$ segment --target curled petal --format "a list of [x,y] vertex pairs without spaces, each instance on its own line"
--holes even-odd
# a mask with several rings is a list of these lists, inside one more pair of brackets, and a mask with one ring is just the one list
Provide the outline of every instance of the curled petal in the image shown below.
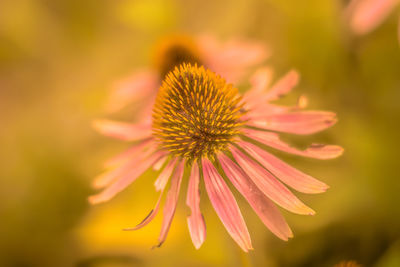
[[123,230],[137,230],[145,226],[153,220],[157,213],[158,213],[161,200],[162,197],[164,192],[165,187],[171,175],[173,168],[174,167],[176,163],[176,159],[170,161],[166,167],[160,174],[157,180],[158,181],[159,181],[156,186],[157,190],[157,191],[161,191],[160,195],[157,202],[155,206],[150,212],[143,220],[143,221],[136,226],[132,228],[127,228]]
[[210,161],[207,159],[203,158],[202,161],[204,180],[207,193],[214,208],[228,232],[241,248],[246,252],[252,248],[250,236],[240,210],[233,195],[224,181]]
[[158,240],[159,242],[157,246],[161,246],[163,242],[164,242],[166,238],[172,222],[176,208],[182,179],[184,167],[184,161],[181,161],[176,168],[171,180],[171,186],[167,194],[167,197],[163,212],[163,218],[161,230]]
[[101,192],[88,198],[92,204],[95,204],[107,201],[113,197],[118,193],[123,190],[129,185],[133,182],[144,172],[161,157],[164,156],[164,153],[156,152],[149,157],[141,161],[137,166],[120,177],[114,182],[109,186]]
[[144,139],[151,137],[151,133],[152,133],[150,124],[141,125],[128,123],[119,122],[107,120],[97,120],[93,122],[94,128],[101,133],[107,136],[127,141],[133,141],[137,140]]
[[245,135],[261,143],[274,148],[285,152],[307,157],[319,159],[331,159],[335,158],[339,156],[343,153],[343,148],[339,146],[333,145],[327,145],[313,144],[308,148],[304,150],[300,150],[292,147],[287,144],[279,139],[279,135],[275,133],[255,130],[251,129],[244,129],[243,131]]
[[200,248],[206,237],[206,229],[204,219],[202,214],[200,210],[200,204],[199,181],[199,170],[198,166],[196,162],[194,162],[192,168],[188,187],[186,204],[191,210],[191,215],[187,219],[189,230],[191,237],[193,243],[196,249]]
[[145,218],[139,224],[134,227],[130,228],[126,228],[122,230],[128,231],[132,231],[137,230],[142,228],[151,222],[157,214],[158,213],[160,204],[163,194],[164,191],[162,191],[157,201],[155,206]]
[[324,130],[329,127],[335,124],[337,120],[335,113],[322,111],[300,111],[298,112],[293,112],[261,116],[257,117],[253,117],[247,124],[249,125],[275,131],[284,132],[303,135],[312,134]]
[[316,213],[303,203],[289,190],[270,173],[262,167],[257,163],[249,158],[236,148],[232,146],[231,150],[232,154],[239,165],[265,195],[273,201],[282,207],[294,213],[312,215]]
[[270,101],[276,100],[280,98],[290,92],[297,84],[299,80],[299,75],[297,71],[293,70],[291,70],[283,77],[274,84],[267,94],[267,98],[269,102]]
[[245,173],[230,159],[225,154],[220,154],[218,157],[220,163],[226,175],[237,189],[243,195],[254,210],[268,229],[277,236],[282,239],[285,240],[293,236],[292,232],[282,215],[272,201],[265,196]]
[[269,171],[273,174],[283,182],[289,186],[300,192],[307,193],[318,193],[325,192],[328,187],[327,185],[306,174],[301,172],[282,161],[271,154],[256,146],[247,142],[241,141],[237,144],[242,148],[251,156],[255,159]]

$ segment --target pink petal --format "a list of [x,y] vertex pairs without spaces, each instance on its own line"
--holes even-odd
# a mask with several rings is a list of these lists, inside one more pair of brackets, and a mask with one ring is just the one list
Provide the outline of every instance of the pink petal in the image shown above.
[[250,92],[254,91],[262,93],[269,85],[271,81],[273,76],[273,72],[271,68],[268,67],[264,67],[259,69],[254,73],[250,79],[251,87],[252,85]]
[[133,182],[144,172],[161,157],[164,156],[164,152],[156,152],[149,157],[142,161],[136,166],[132,168],[132,170],[126,173],[119,178],[104,190],[96,195],[89,197],[89,201],[93,204],[95,204],[107,201],[113,197],[118,193],[123,190],[129,185]]
[[145,101],[149,99],[157,90],[159,86],[159,78],[157,74],[148,70],[140,71],[129,77],[116,83],[115,88],[110,98],[107,109],[111,112],[115,112],[125,107],[126,105],[135,101]]
[[137,155],[141,155],[146,148],[147,148],[149,144],[153,142],[154,140],[150,138],[142,141],[134,145],[126,151],[106,161],[104,165],[106,168],[113,167],[120,165],[137,156]]
[[304,135],[311,134],[324,130],[329,127],[335,124],[337,120],[335,113],[322,111],[299,111],[295,112],[267,115],[258,117],[254,117],[248,122],[248,126],[249,125],[275,131],[291,133]]
[[141,125],[128,123],[118,122],[107,120],[96,120],[93,124],[94,128],[101,133],[107,136],[113,137],[119,139],[129,141],[133,141],[147,138],[151,137],[152,131],[150,124],[145,125]]
[[220,163],[226,175],[237,189],[246,199],[268,229],[277,236],[282,239],[285,240],[293,236],[292,232],[289,227],[284,218],[272,201],[265,196],[244,172],[231,160],[225,154],[220,154],[218,157]]
[[147,157],[152,154],[156,151],[156,147],[155,146],[151,146],[148,150],[144,151],[140,154],[135,156],[131,155],[133,156],[129,159],[126,159],[125,161],[121,163],[121,165],[114,169],[110,171],[104,173],[94,179],[93,183],[93,187],[96,188],[102,188],[108,185],[118,178],[128,173],[139,164]]
[[294,213],[312,215],[316,213],[304,204],[289,190],[270,173],[259,165],[259,164],[249,158],[237,149],[237,148],[233,147],[231,149],[232,154],[239,165],[265,195],[273,201],[282,207]]
[[352,15],[350,23],[353,31],[357,34],[365,34],[373,30],[384,21],[384,20],[390,13],[399,2],[398,0],[362,0],[360,1],[356,1],[352,4],[354,9]]
[[204,180],[207,193],[214,208],[228,232],[241,248],[246,252],[252,248],[250,236],[240,210],[233,195],[224,181],[210,161],[207,159],[203,158],[202,161]]
[[257,146],[247,142],[241,141],[237,144],[242,148],[251,156],[256,160],[268,170],[283,182],[289,186],[300,192],[307,193],[318,193],[325,192],[328,187],[327,185],[306,174],[305,174],[294,168],[290,166],[274,156],[267,152]]
[[184,166],[184,161],[181,161],[177,167],[172,177],[171,182],[171,186],[168,192],[166,201],[163,212],[163,218],[161,230],[158,240],[159,242],[157,246],[161,246],[163,242],[164,242],[166,238],[172,222],[173,217],[175,212],[179,194],[183,174]]
[[287,73],[287,74],[274,84],[267,94],[268,101],[271,101],[276,100],[280,98],[290,92],[297,84],[299,80],[299,75],[297,71],[292,70]]
[[279,139],[279,135],[275,133],[255,130],[251,129],[243,129],[244,134],[249,137],[259,142],[274,148],[280,150],[290,153],[306,157],[314,158],[319,159],[331,159],[335,158],[339,156],[343,153],[343,149],[339,146],[333,145],[320,145],[314,144],[305,150],[299,150],[290,146]]
[[160,174],[154,184],[156,189],[156,191],[162,191],[165,187],[168,181],[169,177],[170,177],[175,166],[177,161],[177,158],[175,158],[170,161]]
[[224,43],[219,43],[214,37],[207,35],[203,35],[198,38],[198,44],[202,54],[204,62],[206,66],[226,79],[230,83],[234,83],[243,78],[244,75],[248,72],[249,68],[258,64],[265,60],[269,56],[269,52],[267,48],[261,44],[256,42],[239,40],[234,40]]
[[159,158],[161,159],[157,161],[153,166],[153,170],[158,171],[159,171],[167,160],[168,158],[168,156],[163,156],[165,157]]
[[157,201],[155,206],[145,218],[139,224],[134,227],[130,228],[126,228],[122,230],[128,231],[132,231],[137,230],[142,228],[148,224],[154,219],[157,214],[158,213],[160,204],[164,191],[162,191]]
[[132,228],[127,228],[123,230],[137,230],[145,226],[152,221],[157,214],[159,210],[160,203],[165,189],[165,187],[171,175],[173,169],[176,164],[177,159],[172,159],[160,174],[157,180],[158,181],[160,181],[156,187],[157,191],[161,191],[160,195],[157,202],[155,206],[150,212],[143,220],[143,221],[136,226]]
[[193,243],[196,249],[199,249],[203,243],[206,237],[206,228],[203,216],[200,210],[200,204],[199,181],[199,170],[198,166],[195,161],[193,164],[189,182],[187,196],[186,204],[191,210],[191,215],[187,219],[190,235]]

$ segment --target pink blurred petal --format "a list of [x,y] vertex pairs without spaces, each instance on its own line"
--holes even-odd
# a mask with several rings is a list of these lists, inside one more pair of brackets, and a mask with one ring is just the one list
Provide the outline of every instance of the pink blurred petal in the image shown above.
[[104,187],[108,185],[118,178],[128,173],[131,169],[136,167],[139,164],[147,157],[156,151],[156,147],[155,146],[151,146],[148,150],[144,151],[140,154],[133,157],[133,156],[126,160],[121,165],[114,169],[110,171],[108,171],[100,175],[94,179],[93,183],[93,187],[96,188],[100,188]]
[[115,88],[110,97],[107,109],[111,112],[115,112],[125,107],[126,105],[136,101],[147,101],[150,96],[155,94],[158,88],[160,83],[158,75],[154,72],[149,70],[139,71],[131,76],[120,81],[115,84]]
[[375,29],[379,25],[381,24],[399,2],[399,0],[358,0],[351,4],[353,9],[352,14],[350,20],[350,25],[352,29],[355,33],[360,35],[368,33]]
[[167,165],[159,175],[157,179],[154,184],[156,189],[156,191],[160,191],[164,189],[168,181],[168,180],[172,173],[177,161],[177,158],[173,158],[175,159],[170,160]]
[[134,145],[130,148],[122,153],[106,161],[104,165],[107,168],[117,166],[122,164],[142,153],[148,146],[148,145],[154,141],[154,140],[150,138],[145,140],[144,140]]
[[294,213],[312,215],[316,213],[303,203],[289,190],[270,173],[262,167],[257,163],[245,155],[235,147],[231,147],[232,154],[239,165],[265,195],[273,201],[282,207]]
[[284,132],[303,135],[312,134],[324,130],[329,127],[335,124],[337,120],[335,113],[322,111],[299,111],[297,112],[293,112],[276,114],[261,116],[263,115],[252,117],[252,120],[248,122],[248,126],[249,125],[266,129],[275,131]]
[[224,43],[218,42],[214,37],[207,35],[203,35],[198,38],[199,47],[203,56],[204,64],[209,68],[226,79],[230,83],[234,83],[243,78],[243,77],[247,72],[248,68],[256,65],[262,62],[269,56],[269,52],[267,48],[261,44],[256,42],[240,40],[234,40]]
[[237,189],[246,199],[268,229],[277,236],[282,239],[285,240],[293,236],[292,232],[289,227],[284,218],[272,201],[265,196],[244,172],[231,160],[225,154],[220,154],[218,157],[220,163],[226,175]]
[[270,101],[277,100],[291,91],[298,83],[299,79],[299,75],[297,71],[293,70],[291,70],[283,77],[275,83],[272,87],[267,93],[267,97],[268,101]]
[[215,210],[228,232],[241,248],[246,252],[252,248],[250,236],[240,210],[233,195],[224,181],[210,161],[203,157],[202,163],[205,186],[210,200]]
[[168,156],[163,156],[165,157],[159,158],[161,159],[157,161],[153,166],[153,170],[158,171],[159,171],[167,160],[168,158]]
[[154,164],[160,157],[164,156],[164,152],[156,152],[149,157],[140,162],[137,166],[126,173],[120,177],[114,182],[109,186],[101,192],[97,194],[90,197],[89,198],[90,203],[96,204],[107,201],[123,190],[138,178],[142,174]]
[[200,204],[199,181],[199,170],[198,166],[196,162],[194,162],[192,168],[189,182],[188,187],[186,204],[191,210],[191,215],[187,219],[190,235],[193,243],[196,249],[199,249],[203,243],[206,237],[206,228],[203,216],[200,210]]
[[176,168],[171,180],[171,186],[168,192],[166,202],[163,211],[163,218],[161,230],[158,240],[159,242],[157,246],[161,246],[163,242],[164,242],[166,238],[172,222],[176,208],[177,203],[183,174],[184,167],[185,161],[181,161]]
[[272,79],[273,75],[273,70],[269,67],[264,67],[259,69],[251,76],[250,80],[251,86],[251,90],[248,92],[254,92],[254,91],[262,93],[266,88],[267,89]]
[[127,141],[132,141],[144,139],[151,137],[152,132],[151,128],[151,124],[147,124],[143,125],[129,123],[119,122],[108,120],[97,120],[93,122],[94,128],[98,131],[104,135],[108,136]]
[[307,193],[318,193],[325,192],[328,187],[327,185],[306,174],[305,174],[285,163],[271,154],[265,151],[257,146],[250,143],[243,141],[241,141],[237,144],[242,148],[252,157],[256,160],[279,179],[286,184],[291,187],[300,192]]
[[334,145],[326,145],[314,144],[305,150],[301,150],[291,147],[287,144],[279,139],[279,135],[275,133],[255,130],[251,129],[243,129],[244,134],[249,137],[257,141],[266,145],[282,151],[306,157],[314,158],[319,159],[332,159],[342,155],[343,151],[342,147]]

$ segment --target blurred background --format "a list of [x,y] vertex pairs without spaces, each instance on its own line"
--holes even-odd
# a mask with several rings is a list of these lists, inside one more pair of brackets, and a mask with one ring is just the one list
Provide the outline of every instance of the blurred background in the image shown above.
[[[343,260],[354,260],[365,266],[400,266],[400,194],[399,155],[400,141],[400,49],[396,34],[398,21],[395,12],[376,30],[364,36],[353,36],[343,13],[348,1],[341,0],[309,0],[305,1],[273,0],[198,1],[170,0],[137,1],[125,0],[0,0],[0,266],[223,266],[331,266]],[[310,137],[289,137],[291,142],[300,146],[314,142],[338,144],[345,148],[345,154],[336,160],[320,161],[279,154],[281,158],[330,185],[330,189],[322,195],[298,195],[318,213],[314,216],[299,216],[283,211],[296,237],[288,242],[281,241],[268,231],[243,199],[236,194],[253,239],[254,251],[243,254],[224,229],[212,208],[206,195],[202,193],[202,204],[207,226],[207,240],[197,252],[191,243],[186,224],[187,209],[182,194],[167,242],[159,249],[150,249],[156,244],[162,216],[138,232],[122,232],[122,228],[137,225],[149,211],[158,197],[153,188],[153,174],[148,173],[109,203],[91,207],[86,198],[95,191],[90,186],[91,180],[102,171],[102,162],[126,148],[128,144],[103,137],[91,128],[91,120],[107,116],[104,109],[112,83],[142,67],[151,66],[151,53],[159,37],[172,33],[198,34],[204,32],[212,34],[222,41],[238,36],[258,40],[267,44],[273,53],[267,62],[279,76],[294,67],[301,73],[301,82],[286,102],[292,102],[301,94],[308,95],[311,109],[322,109],[338,112],[339,124],[324,132]]]

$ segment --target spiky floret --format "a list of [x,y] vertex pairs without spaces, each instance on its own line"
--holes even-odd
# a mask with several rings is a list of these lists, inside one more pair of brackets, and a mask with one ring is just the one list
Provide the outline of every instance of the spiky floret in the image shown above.
[[182,64],[173,71],[168,74],[162,84],[157,96],[153,111],[153,134],[160,144],[161,148],[169,151],[176,156],[182,157],[190,161],[203,157],[214,158],[216,152],[225,150],[228,144],[234,141],[243,123],[240,119],[244,112],[242,108],[241,97],[236,89],[231,84],[227,84],[224,79],[212,72],[196,65]]

